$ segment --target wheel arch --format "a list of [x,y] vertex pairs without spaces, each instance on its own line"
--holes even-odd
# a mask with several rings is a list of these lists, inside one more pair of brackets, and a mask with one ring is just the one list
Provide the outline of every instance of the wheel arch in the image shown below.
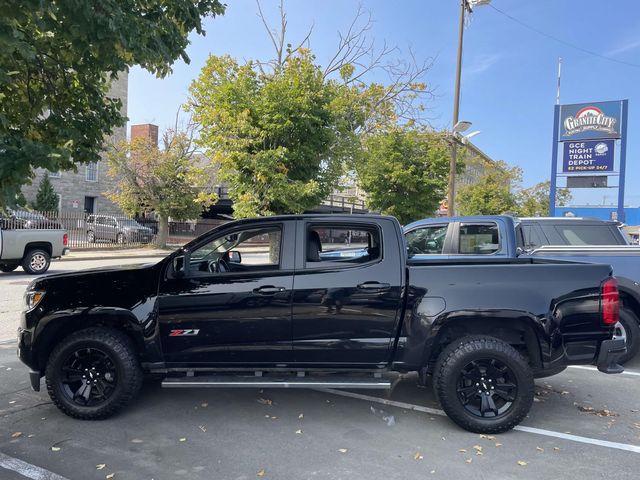
[[617,277],[619,291],[623,306],[635,314],[636,318],[640,321],[640,285],[636,282],[625,277]]
[[481,315],[476,315],[464,313],[451,317],[440,326],[432,344],[432,348],[426,354],[425,365],[433,365],[442,351],[454,341],[462,337],[479,335],[488,336],[504,341],[518,350],[527,360],[532,369],[539,369],[543,368],[542,354],[539,335],[536,331],[536,320],[529,314],[522,312],[496,312],[489,315],[484,311]]
[[72,333],[90,328],[102,327],[120,331],[129,337],[138,351],[144,348],[144,342],[137,327],[137,320],[131,311],[120,308],[103,308],[94,311],[84,312],[80,314],[60,315],[48,319],[41,328],[37,335],[35,349],[37,353],[37,365],[41,372],[45,369],[49,356],[57,344]]
[[25,258],[28,253],[29,252],[36,249],[41,249],[48,253],[51,258],[52,254],[52,244],[49,242],[38,241],[40,242],[30,242],[25,245],[22,258]]

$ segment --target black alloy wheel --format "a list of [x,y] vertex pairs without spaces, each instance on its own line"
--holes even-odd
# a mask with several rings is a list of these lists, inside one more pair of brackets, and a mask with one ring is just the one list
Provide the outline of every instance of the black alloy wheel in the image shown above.
[[462,369],[458,379],[457,390],[460,400],[467,411],[474,415],[482,418],[489,417],[495,418],[506,414],[513,404],[518,392],[515,376],[511,369],[501,361],[490,358],[473,360]]
[[488,336],[474,335],[457,339],[446,346],[439,356],[434,369],[434,391],[445,413],[457,424],[468,431],[479,433],[499,433],[509,430],[521,422],[527,415],[533,404],[534,386],[533,372],[526,359],[512,346],[500,339]]
[[113,359],[101,349],[88,347],[76,350],[67,358],[62,367],[62,374],[59,378],[60,387],[69,400],[81,406],[96,406],[106,401],[112,395],[116,388],[118,379],[116,366]]

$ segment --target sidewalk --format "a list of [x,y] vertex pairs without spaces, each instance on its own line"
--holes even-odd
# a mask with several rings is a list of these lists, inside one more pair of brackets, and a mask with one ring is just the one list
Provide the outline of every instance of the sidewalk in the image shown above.
[[136,257],[145,258],[161,258],[165,257],[177,249],[175,248],[162,249],[149,247],[140,247],[138,248],[129,248],[122,249],[118,248],[106,249],[82,250],[72,250],[67,254],[62,257],[59,261],[81,261],[107,259],[136,258]]

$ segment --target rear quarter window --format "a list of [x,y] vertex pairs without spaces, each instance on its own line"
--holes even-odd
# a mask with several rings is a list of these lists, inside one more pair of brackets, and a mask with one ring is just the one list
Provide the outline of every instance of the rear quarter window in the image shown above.
[[568,245],[615,245],[620,243],[618,239],[610,229],[609,225],[562,225],[554,227],[556,231],[566,243]]

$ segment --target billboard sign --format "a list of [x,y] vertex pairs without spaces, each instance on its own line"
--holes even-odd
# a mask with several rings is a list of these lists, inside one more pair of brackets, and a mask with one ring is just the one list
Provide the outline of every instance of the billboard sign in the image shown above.
[[611,101],[607,102],[601,102],[566,105],[560,106],[560,136],[559,141],[563,142],[567,141],[611,138],[616,139],[621,137],[621,116],[622,114],[620,101]]
[[596,172],[609,172],[614,170],[614,140],[591,140],[589,141],[567,141],[563,142],[564,147],[563,162],[563,173]]

